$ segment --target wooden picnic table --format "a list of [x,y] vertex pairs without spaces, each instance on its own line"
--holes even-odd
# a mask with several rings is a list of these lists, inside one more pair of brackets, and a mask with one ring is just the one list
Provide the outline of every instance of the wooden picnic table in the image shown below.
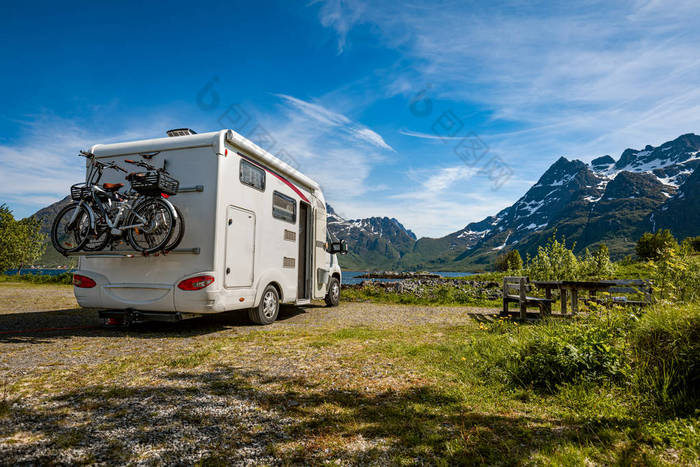
[[536,287],[545,289],[545,294],[547,299],[552,299],[552,289],[557,289],[560,291],[561,303],[561,313],[566,315],[567,309],[568,295],[571,295],[571,307],[572,313],[578,313],[578,305],[579,291],[588,291],[590,297],[594,297],[598,291],[608,290],[612,286],[616,285],[616,281],[579,281],[565,280],[563,281],[532,281],[531,283]]

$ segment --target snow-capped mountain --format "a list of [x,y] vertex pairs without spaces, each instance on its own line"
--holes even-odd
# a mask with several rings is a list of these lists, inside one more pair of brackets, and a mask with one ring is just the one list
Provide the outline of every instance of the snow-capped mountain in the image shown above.
[[[642,232],[662,228],[669,228],[681,235],[700,234],[698,227],[699,219],[690,219],[685,223],[694,227],[683,230],[668,213],[678,210],[678,200],[694,186],[697,191],[700,160],[700,135],[687,134],[657,147],[647,146],[642,150],[626,149],[617,161],[608,155],[596,158],[589,163],[562,157],[553,164],[530,190],[514,204],[494,216],[469,225],[462,230],[446,237],[463,236],[471,240],[471,244],[457,260],[468,258],[476,259],[491,252],[515,248],[531,253],[556,228],[558,233],[576,242],[579,249],[605,241],[615,255],[630,253],[632,244]],[[659,213],[651,217],[656,209]]]
[[416,240],[415,233],[405,228],[397,219],[385,217],[373,217],[362,219],[347,220],[337,214],[331,206],[327,204],[327,225],[331,238],[347,240],[349,247],[349,254],[342,258],[343,266],[362,269],[369,267],[389,267],[398,262],[405,253],[411,250]]
[[422,238],[418,240],[395,219],[375,218],[347,221],[338,217],[335,213],[329,214],[329,228],[341,238],[349,239],[349,245],[369,267],[391,267],[401,269],[469,269],[490,263],[502,251],[517,249],[523,254],[532,253],[556,230],[559,236],[563,235],[580,250],[604,242],[615,256],[633,253],[634,243],[642,233],[668,227],[679,237],[700,235],[700,169],[700,135],[687,134],[656,147],[648,145],[642,150],[626,149],[617,160],[608,155],[596,158],[589,163],[560,157],[518,201],[498,213],[441,238]]

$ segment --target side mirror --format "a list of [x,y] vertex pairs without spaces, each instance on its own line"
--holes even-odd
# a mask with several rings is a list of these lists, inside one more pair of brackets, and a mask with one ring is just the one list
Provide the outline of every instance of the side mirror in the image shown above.
[[347,244],[345,240],[339,240],[341,241],[333,242],[329,243],[327,251],[331,254],[347,254],[348,250],[348,248]]

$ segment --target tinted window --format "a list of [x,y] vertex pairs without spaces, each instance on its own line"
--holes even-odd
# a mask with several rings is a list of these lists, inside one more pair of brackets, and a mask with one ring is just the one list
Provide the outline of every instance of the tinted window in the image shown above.
[[244,184],[255,188],[264,191],[265,187],[265,171],[261,168],[241,158],[240,165],[240,181]]
[[296,223],[296,203],[294,199],[275,191],[273,194],[273,217],[287,221],[292,223]]

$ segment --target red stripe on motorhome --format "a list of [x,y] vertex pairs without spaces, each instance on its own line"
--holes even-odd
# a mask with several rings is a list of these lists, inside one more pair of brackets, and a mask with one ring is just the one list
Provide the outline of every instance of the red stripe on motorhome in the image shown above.
[[276,177],[288,186],[304,201],[310,204],[310,202],[300,190],[300,189],[291,182],[285,178],[274,171],[254,160],[244,155],[239,152],[237,152],[238,155],[250,162],[261,168]]

